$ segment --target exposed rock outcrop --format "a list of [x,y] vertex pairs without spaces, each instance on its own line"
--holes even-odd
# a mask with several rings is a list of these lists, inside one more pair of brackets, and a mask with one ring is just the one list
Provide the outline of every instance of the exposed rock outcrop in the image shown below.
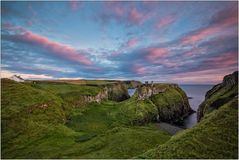
[[199,122],[205,114],[207,114],[216,109],[217,109],[224,104],[228,102],[236,96],[238,96],[238,71],[235,71],[234,73],[227,75],[223,78],[223,82],[214,86],[213,88],[206,93],[205,99],[200,105],[197,112],[197,118]]
[[157,121],[161,121],[165,122],[174,123],[178,124],[182,122],[183,119],[191,113],[193,112],[189,104],[188,99],[185,93],[178,85],[174,84],[145,84],[138,88],[137,95],[137,97],[139,101],[145,100],[149,100],[151,101],[153,105],[157,107],[158,113],[155,118]]
[[109,93],[108,95],[108,90],[107,88],[103,88],[96,96],[85,95],[81,97],[83,97],[84,104],[94,102],[100,103],[102,100],[107,100],[108,98]]
[[160,88],[155,85],[143,85],[139,87],[138,90],[138,98],[139,100],[143,100],[147,99],[152,96],[157,94],[166,92],[167,88]]
[[120,83],[116,83],[111,85],[106,86],[106,88],[105,88],[108,93],[108,98],[109,100],[118,101],[122,101],[127,99],[131,97],[129,96],[127,88],[125,84],[121,82],[118,82]]
[[128,92],[126,87],[123,83],[119,82],[120,83],[116,83],[104,86],[98,94],[93,96],[94,95],[79,95],[79,96],[75,102],[74,101],[75,106],[82,106],[89,103],[94,102],[100,103],[101,101],[105,100],[122,101],[127,99],[131,96],[128,95]]

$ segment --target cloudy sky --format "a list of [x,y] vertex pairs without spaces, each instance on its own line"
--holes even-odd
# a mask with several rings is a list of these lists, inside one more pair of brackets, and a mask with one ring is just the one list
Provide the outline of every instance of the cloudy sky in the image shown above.
[[103,79],[134,79],[143,81],[148,80],[163,82],[171,82],[183,84],[214,84],[220,82],[225,75],[237,70],[238,58],[238,6],[237,2],[149,2],[145,1],[139,2],[82,2],[73,1],[69,2],[1,2],[2,19],[1,28],[1,45],[2,49],[1,56],[1,76],[6,77],[16,74],[20,75],[24,78],[37,79],[68,78]]

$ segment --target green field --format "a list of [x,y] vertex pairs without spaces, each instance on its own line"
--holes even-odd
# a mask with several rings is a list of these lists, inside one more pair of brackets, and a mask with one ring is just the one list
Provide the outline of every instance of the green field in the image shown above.
[[201,122],[194,127],[178,134],[172,137],[169,141],[162,145],[160,145],[156,148],[151,150],[140,156],[137,158],[143,158],[152,159],[156,158],[167,159],[175,158],[176,159],[182,158],[198,159],[196,158],[209,159],[226,159],[224,158],[237,159],[238,157],[238,107],[237,98],[235,98],[229,102],[218,109],[206,115]]
[[209,113],[194,127],[180,132],[175,135],[171,135],[161,130],[153,122],[160,109],[167,108],[167,116],[171,108],[174,113],[175,104],[180,102],[182,90],[176,90],[164,84],[160,85],[168,88],[168,92],[154,96],[145,100],[138,100],[137,93],[132,97],[126,100],[119,102],[107,100],[100,103],[93,103],[81,105],[75,105],[74,101],[79,101],[79,97],[86,95],[89,96],[95,96],[98,92],[102,90],[102,86],[112,85],[101,81],[99,85],[87,85],[62,82],[39,82],[35,83],[29,82],[23,83],[19,83],[6,79],[2,79],[1,86],[2,95],[1,100],[1,122],[2,128],[1,132],[2,138],[1,147],[2,151],[1,158],[90,158],[195,158],[237,158],[238,154],[238,135],[237,131],[238,127],[238,117],[237,98],[231,100],[220,108]]
[[8,80],[2,80],[2,154],[2,158],[130,158],[138,155],[165,142],[170,139],[171,135],[160,130],[152,124],[147,124],[139,126],[131,125],[133,116],[125,115],[124,117],[129,116],[127,121],[122,119],[124,107],[129,107],[129,104],[133,105],[134,99],[129,99],[120,103],[111,101],[107,101],[100,104],[93,103],[81,108],[73,108],[67,112],[65,110],[64,96],[70,95],[70,93],[84,90],[83,94],[93,93],[95,86],[84,86],[69,84],[49,84],[43,83],[31,85],[33,84],[18,83]]

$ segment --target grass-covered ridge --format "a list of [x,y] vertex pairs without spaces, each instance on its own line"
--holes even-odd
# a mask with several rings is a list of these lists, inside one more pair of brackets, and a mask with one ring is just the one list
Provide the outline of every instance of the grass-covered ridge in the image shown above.
[[219,109],[207,114],[199,124],[193,128],[177,134],[171,138],[171,135],[160,130],[153,122],[157,120],[161,108],[171,109],[173,113],[177,112],[176,108],[178,103],[183,110],[182,104],[187,106],[187,98],[184,92],[178,86],[171,84],[156,84],[155,88],[164,91],[151,96],[143,100],[138,98],[138,91],[130,98],[120,102],[103,99],[98,103],[94,102],[81,105],[79,97],[95,97],[107,87],[111,91],[121,91],[114,95],[125,93],[125,89],[121,82],[111,83],[101,81],[99,85],[89,85],[64,82],[58,82],[18,83],[7,79],[3,79],[1,85],[2,97],[1,102],[2,104],[1,121],[2,129],[2,158],[106,158],[131,158],[140,156],[140,158],[235,158],[237,151],[237,116],[238,110],[236,106],[237,100],[231,100]]
[[157,158],[164,158],[168,159],[173,158],[192,158],[190,159],[199,158],[203,158],[207,159],[209,158],[213,159],[218,158],[238,158],[238,107],[237,98],[235,98],[229,102],[218,109],[208,114],[203,118],[201,122],[191,129],[189,129],[174,136],[166,143],[154,149],[150,150],[137,158],[150,158],[148,159]]
[[223,82],[215,86],[210,90],[207,93],[205,97],[205,99],[199,107],[198,110],[198,120],[199,120],[205,116],[207,114],[218,108],[224,104],[225,104],[238,95],[238,73],[237,71],[224,77]]
[[[159,130],[153,125],[133,126],[125,124],[119,117],[120,109],[127,101],[120,102],[108,101],[88,104],[84,107],[72,107],[69,111],[65,105],[70,108],[70,104],[66,103],[62,94],[68,93],[75,89],[72,85],[64,84],[44,84],[19,83],[9,80],[3,79],[1,84],[2,88],[2,110],[1,114],[2,120],[2,158],[130,158],[138,155],[152,148],[156,147],[156,145],[165,143],[171,136],[168,134]],[[86,87],[82,85],[75,88],[80,89]]]

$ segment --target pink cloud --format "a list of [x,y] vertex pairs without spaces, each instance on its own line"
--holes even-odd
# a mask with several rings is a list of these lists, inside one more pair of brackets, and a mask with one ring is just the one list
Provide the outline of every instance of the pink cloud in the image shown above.
[[176,63],[171,61],[165,60],[161,62],[159,62],[159,63],[168,68],[175,68],[179,66],[180,65]]
[[124,12],[124,9],[123,8],[119,6],[115,6],[114,8],[114,12],[119,16],[123,16]]
[[109,1],[108,1],[104,3],[105,5],[105,11],[110,12],[111,15],[109,16],[115,16],[116,20],[118,18],[122,18],[126,15],[123,14],[126,12],[126,8],[124,8],[121,2]]
[[146,50],[147,54],[146,57],[149,61],[155,63],[156,61],[157,63],[160,58],[164,58],[169,54],[169,50],[166,48],[147,48]]
[[159,29],[160,29],[169,25],[175,22],[176,18],[175,20],[175,17],[171,16],[167,16],[162,18],[161,18],[157,24],[156,23],[156,28]]
[[196,32],[185,37],[181,39],[182,44],[184,45],[188,45],[196,43],[202,40],[214,35],[214,34],[219,32],[223,29],[222,28],[217,26],[213,26],[211,27],[205,28]]
[[15,26],[9,23],[4,23],[0,26],[4,29],[8,29],[6,30],[13,31],[19,33],[26,32],[26,29],[22,27],[18,26]]
[[127,43],[127,48],[131,48],[136,46],[138,43],[138,39],[134,38],[130,39],[129,39]]
[[222,54],[222,55],[210,58],[203,63],[206,65],[208,65],[213,67],[214,68],[225,68],[233,66],[236,66],[238,63],[238,56],[236,52],[229,52]]
[[207,50],[207,48],[194,48],[192,49],[184,54],[186,55],[184,56],[189,56],[189,57],[197,55],[204,54]]
[[128,17],[129,22],[133,24],[141,24],[146,20],[148,19],[150,15],[145,13],[139,12],[136,8],[132,8],[129,12]]
[[231,6],[219,12],[212,17],[212,21],[211,24],[219,25],[220,26],[224,27],[237,26],[238,22],[238,9],[237,5],[233,5],[235,6]]
[[237,27],[238,21],[238,8],[233,6],[232,8],[226,8],[226,9],[221,11],[212,17],[211,22],[207,27],[200,29],[186,36],[181,39],[181,43],[184,45],[189,45],[194,44],[215,35],[227,30],[228,28],[233,27]]
[[168,78],[178,83],[183,83],[188,84],[192,83],[197,84],[215,84],[220,83],[223,79],[224,76],[228,74],[233,72],[235,70],[232,68],[227,68],[219,69],[215,68],[217,69],[212,69],[199,71],[195,71],[189,72],[179,73],[172,75],[172,76]]
[[146,70],[144,66],[140,64],[135,63],[133,66],[132,71],[133,69],[133,72],[139,75],[142,75],[146,73]]
[[21,35],[21,39],[25,41],[25,42],[34,43],[34,44],[46,49],[47,50],[51,53],[55,54],[70,60],[83,64],[88,65],[92,65],[92,61],[85,56],[81,53],[80,53],[75,49],[67,45],[56,42],[50,40],[46,37],[36,34],[33,33],[29,31],[28,31]]
[[70,3],[70,7],[72,11],[76,11],[79,7],[80,3],[79,1],[72,0],[68,3]]
[[111,56],[117,56],[121,53],[127,50],[128,49],[130,49],[136,46],[137,46],[138,42],[138,39],[137,38],[133,38],[131,39],[130,39],[126,42],[121,45],[117,50],[112,51]]
[[85,56],[83,52],[78,51],[74,48],[70,46],[63,44],[50,40],[46,37],[42,36],[26,30],[25,28],[19,26],[15,26],[7,23],[6,24],[2,24],[2,28],[15,32],[16,35],[14,35],[14,40],[19,41],[25,42],[30,44],[34,44],[40,47],[45,49],[51,53],[62,57],[72,61],[77,62],[81,64],[88,65],[92,65],[93,63],[92,61]]

